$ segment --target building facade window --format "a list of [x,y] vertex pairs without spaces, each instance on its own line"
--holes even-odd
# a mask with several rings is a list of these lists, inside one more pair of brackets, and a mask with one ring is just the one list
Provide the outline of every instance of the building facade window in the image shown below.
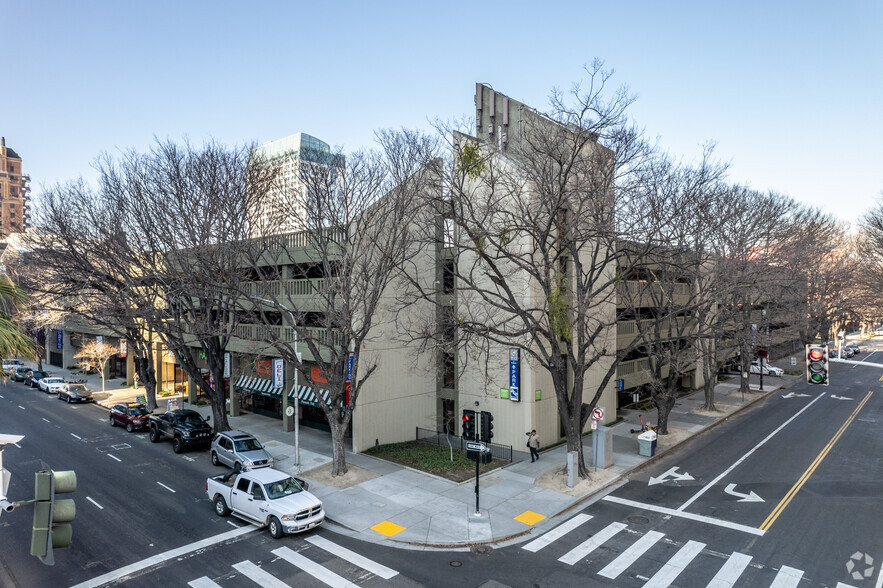
[[453,258],[443,260],[442,274],[443,294],[453,294],[455,287],[455,262]]
[[442,387],[446,389],[453,389],[455,386],[455,358],[453,353],[448,351],[442,352],[443,358],[443,370]]

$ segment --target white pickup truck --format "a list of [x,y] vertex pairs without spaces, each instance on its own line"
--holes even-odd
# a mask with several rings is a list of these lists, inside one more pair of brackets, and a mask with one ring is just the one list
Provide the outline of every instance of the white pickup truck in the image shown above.
[[321,524],[325,517],[321,501],[306,490],[306,483],[270,467],[237,473],[233,470],[224,475],[208,478],[206,482],[206,494],[214,504],[216,513],[223,517],[233,514],[245,520],[268,528],[274,538],[308,530]]

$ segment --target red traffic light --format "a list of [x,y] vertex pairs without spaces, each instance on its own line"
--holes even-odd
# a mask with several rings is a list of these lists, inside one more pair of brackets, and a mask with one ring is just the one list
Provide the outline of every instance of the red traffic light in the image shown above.
[[470,419],[469,415],[467,414],[463,414],[462,419],[463,422],[468,422]]
[[823,350],[816,348],[812,348],[809,353],[810,360],[814,362],[822,360],[824,356]]

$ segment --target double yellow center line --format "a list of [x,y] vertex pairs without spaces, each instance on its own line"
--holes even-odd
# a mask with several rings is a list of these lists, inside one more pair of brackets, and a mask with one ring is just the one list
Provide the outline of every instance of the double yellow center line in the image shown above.
[[850,416],[799,479],[771,513],[759,528],[760,530],[767,531],[780,514],[788,505],[792,499],[826,456],[872,395],[874,391],[869,391]]

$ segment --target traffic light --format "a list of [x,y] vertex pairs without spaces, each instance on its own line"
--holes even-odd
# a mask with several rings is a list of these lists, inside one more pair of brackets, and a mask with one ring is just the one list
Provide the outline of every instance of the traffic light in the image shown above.
[[493,437],[493,415],[489,412],[485,411],[481,411],[480,415],[481,417],[481,442],[490,442]]
[[31,550],[31,554],[39,557],[44,564],[54,565],[53,549],[69,547],[72,539],[72,527],[69,523],[75,518],[76,511],[74,499],[56,499],[56,495],[74,492],[78,486],[75,471],[61,471],[43,470],[35,473],[35,495]]
[[821,344],[808,344],[806,347],[806,378],[808,383],[825,385],[829,385],[829,354],[827,345]]
[[476,424],[475,411],[473,410],[464,409],[462,419],[462,437],[466,440],[476,440]]

